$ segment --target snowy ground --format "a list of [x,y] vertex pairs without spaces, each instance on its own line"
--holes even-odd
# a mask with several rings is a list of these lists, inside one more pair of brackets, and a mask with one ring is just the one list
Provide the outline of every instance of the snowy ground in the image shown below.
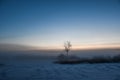
[[[106,64],[108,63],[100,64],[78,64],[70,65],[66,64],[66,65],[57,64],[51,63],[53,62],[49,60],[47,61],[14,61],[4,62],[5,65],[1,65],[0,68],[0,80],[120,80],[120,63],[112,63]],[[3,63],[2,61],[1,63]]]

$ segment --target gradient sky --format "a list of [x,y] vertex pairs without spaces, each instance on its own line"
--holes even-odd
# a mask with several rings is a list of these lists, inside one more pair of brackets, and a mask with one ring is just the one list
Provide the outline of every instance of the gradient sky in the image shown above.
[[39,49],[57,49],[62,48],[65,41],[69,40],[72,44],[74,49],[93,48],[95,48],[120,47],[120,1],[118,0],[0,0],[0,44],[4,45],[5,44],[16,45],[33,46],[38,48]]

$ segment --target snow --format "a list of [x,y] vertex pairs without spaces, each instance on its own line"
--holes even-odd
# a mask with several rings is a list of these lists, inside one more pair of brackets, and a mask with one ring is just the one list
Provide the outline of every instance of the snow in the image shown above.
[[[54,64],[52,60],[32,60],[34,61],[30,60],[22,61],[17,61],[13,60],[15,61],[8,61],[4,62],[5,65],[0,66],[0,80],[120,80],[120,63],[112,63],[90,64],[72,64],[74,65],[66,64],[65,65],[59,64]],[[3,63],[3,61],[0,62]]]

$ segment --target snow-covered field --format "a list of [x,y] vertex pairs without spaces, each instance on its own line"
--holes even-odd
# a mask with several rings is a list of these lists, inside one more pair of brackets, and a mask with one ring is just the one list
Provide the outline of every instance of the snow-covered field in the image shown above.
[[[40,60],[42,61],[37,60],[35,61],[9,61],[4,62],[5,65],[1,65],[0,68],[0,80],[120,80],[120,63],[111,63],[95,64],[78,64],[70,65],[68,64],[64,65],[51,63],[53,62],[50,60]],[[3,63],[2,61],[0,62]]]

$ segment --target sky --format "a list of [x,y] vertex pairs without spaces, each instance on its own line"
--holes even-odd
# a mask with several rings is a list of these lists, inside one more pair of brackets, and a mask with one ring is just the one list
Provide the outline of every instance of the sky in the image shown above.
[[10,50],[19,49],[17,50],[28,49],[62,49],[65,41],[71,41],[72,47],[74,49],[86,49],[107,48],[120,48],[120,0],[0,0],[0,49]]

